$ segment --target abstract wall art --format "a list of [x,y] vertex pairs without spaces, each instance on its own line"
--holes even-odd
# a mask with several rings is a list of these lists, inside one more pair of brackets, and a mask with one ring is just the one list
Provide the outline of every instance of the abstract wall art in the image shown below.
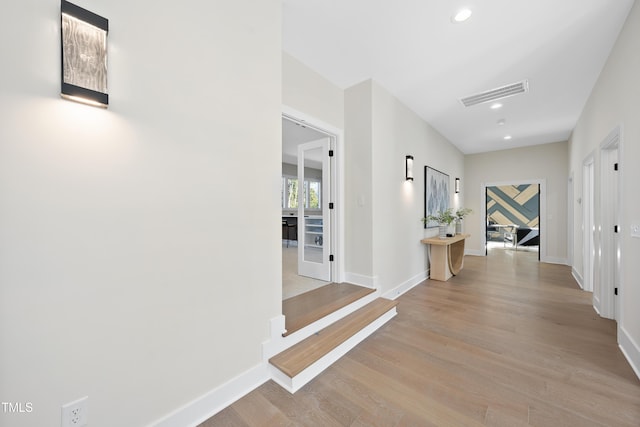
[[[449,200],[450,196],[449,187],[449,175],[425,165],[425,217],[444,211],[449,208]],[[438,223],[435,221],[425,222],[425,228],[437,227]]]

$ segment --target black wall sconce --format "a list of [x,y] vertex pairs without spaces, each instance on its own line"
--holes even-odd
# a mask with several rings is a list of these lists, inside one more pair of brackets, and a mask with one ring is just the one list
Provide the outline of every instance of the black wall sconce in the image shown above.
[[460,193],[460,178],[455,178],[454,187],[455,194],[456,193]]
[[65,0],[61,0],[61,94],[63,98],[105,108],[108,106],[107,80],[107,46],[108,20]]
[[405,161],[405,168],[406,174],[405,172],[405,177],[407,181],[412,181],[414,180],[413,169],[413,160],[414,160],[413,156],[409,155],[407,155]]

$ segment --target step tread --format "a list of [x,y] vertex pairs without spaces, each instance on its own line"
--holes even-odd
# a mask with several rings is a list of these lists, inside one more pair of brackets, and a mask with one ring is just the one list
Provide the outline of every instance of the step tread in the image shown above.
[[285,318],[285,325],[286,331],[282,336],[287,336],[344,307],[376,291],[375,290],[346,283],[333,283],[283,301],[282,307]]
[[296,376],[322,357],[327,354],[381,316],[397,306],[398,302],[382,298],[379,298],[357,310],[286,350],[271,358],[269,362],[291,378]]

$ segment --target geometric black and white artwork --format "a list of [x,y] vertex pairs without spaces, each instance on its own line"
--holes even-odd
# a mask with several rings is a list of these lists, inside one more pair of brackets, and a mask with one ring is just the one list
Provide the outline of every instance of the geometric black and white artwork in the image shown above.
[[[450,195],[449,190],[449,175],[441,172],[428,166],[425,166],[425,217],[435,214],[439,212],[443,212],[449,208],[449,199]],[[435,221],[425,222],[425,228],[437,227],[438,223]]]
[[107,46],[108,20],[66,1],[62,0],[61,7],[61,34],[62,68],[61,72],[62,82],[61,94],[64,97],[83,102],[89,102],[106,107],[108,103],[107,76]]

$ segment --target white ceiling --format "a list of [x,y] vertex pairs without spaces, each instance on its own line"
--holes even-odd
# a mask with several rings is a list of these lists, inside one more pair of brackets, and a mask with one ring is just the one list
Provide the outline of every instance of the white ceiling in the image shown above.
[[[283,0],[283,49],[343,89],[371,78],[388,90],[429,123],[466,154],[567,140],[593,87],[632,5],[632,0],[294,0]],[[503,108],[492,111],[487,103],[467,108],[460,103],[460,98],[520,81],[526,79],[529,83],[530,92],[501,100]],[[462,7],[469,7],[474,13],[466,23],[451,23],[451,16]],[[501,118],[507,122],[502,127],[496,123]],[[503,140],[506,134],[513,135],[510,141]]]

